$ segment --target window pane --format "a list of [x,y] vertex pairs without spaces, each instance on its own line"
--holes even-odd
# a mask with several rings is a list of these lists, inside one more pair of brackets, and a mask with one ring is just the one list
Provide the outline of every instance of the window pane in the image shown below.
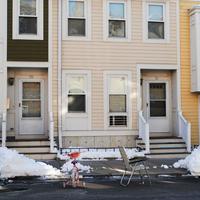
[[153,100],[161,100],[159,99],[165,100],[166,98],[166,84],[164,83],[151,83],[150,86],[150,99]]
[[20,0],[20,15],[36,15],[36,0]]
[[148,25],[148,38],[151,39],[164,39],[165,35],[164,37],[164,23],[162,22],[149,22]]
[[150,5],[149,8],[149,20],[162,21],[163,21],[163,6],[161,5]]
[[109,98],[109,112],[126,112],[126,95],[110,95]]
[[23,85],[23,97],[24,101],[26,99],[40,99],[40,83],[38,82],[24,82]]
[[126,78],[124,77],[111,77],[110,80],[110,89],[109,87],[110,91],[108,91],[112,94],[125,94],[126,92]]
[[33,17],[19,17],[19,34],[37,34],[37,18]]
[[119,21],[109,20],[109,37],[117,37],[122,38],[126,37],[125,28],[125,21]]
[[84,2],[82,1],[69,1],[69,17],[84,17]]
[[77,112],[82,113],[86,112],[86,99],[85,95],[68,95],[68,112]]
[[153,117],[165,117],[166,115],[166,101],[150,101],[150,116]]
[[123,19],[125,18],[124,9],[124,4],[122,3],[111,3],[109,4],[110,16],[112,18],[116,18]]
[[68,19],[68,35],[71,36],[85,36],[85,19]]
[[22,117],[41,117],[41,101],[22,101]]
[[69,87],[68,85],[69,89],[69,93],[85,93],[85,87],[86,83],[85,82],[85,78],[82,76],[78,76],[76,77],[70,77],[69,80]]
[[110,126],[127,126],[127,116],[110,116]]

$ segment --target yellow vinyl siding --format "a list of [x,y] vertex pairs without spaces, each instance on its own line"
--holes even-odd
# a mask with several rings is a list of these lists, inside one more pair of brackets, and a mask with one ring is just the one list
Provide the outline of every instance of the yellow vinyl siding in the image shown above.
[[183,114],[186,118],[191,124],[192,128],[192,142],[193,144],[197,144],[199,143],[198,112],[198,95],[194,93],[191,93],[191,73],[190,68],[191,70],[190,59],[190,18],[187,10],[193,8],[191,7],[200,3],[199,1],[184,0],[180,0],[180,30],[181,52],[181,101]]

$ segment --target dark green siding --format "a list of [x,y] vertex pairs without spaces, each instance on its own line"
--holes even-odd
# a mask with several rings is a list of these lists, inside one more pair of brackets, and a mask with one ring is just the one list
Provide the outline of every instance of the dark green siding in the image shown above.
[[22,61],[47,62],[48,60],[48,0],[44,0],[44,40],[13,40],[12,37],[12,0],[8,0],[8,42],[7,40],[8,46],[8,52],[7,50],[8,61]]

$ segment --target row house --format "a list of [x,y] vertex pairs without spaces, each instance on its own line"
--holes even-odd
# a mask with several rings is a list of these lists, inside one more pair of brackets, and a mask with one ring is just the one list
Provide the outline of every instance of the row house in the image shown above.
[[[191,150],[191,124],[184,118],[185,112],[182,113],[182,105],[185,100],[181,79],[182,72],[180,48],[180,6],[178,0],[7,0],[7,13],[4,5],[2,14],[7,20],[2,23],[2,37],[0,34],[0,44],[4,47],[1,56],[2,64],[0,74],[3,80],[1,85],[3,93],[0,100],[1,104],[2,126],[2,144],[26,154],[37,159],[49,159],[55,157],[54,147],[57,143],[59,149],[72,147],[95,148],[114,148],[120,145],[128,147],[144,146],[147,152],[156,157],[181,157]],[[192,144],[197,144],[195,139]]]

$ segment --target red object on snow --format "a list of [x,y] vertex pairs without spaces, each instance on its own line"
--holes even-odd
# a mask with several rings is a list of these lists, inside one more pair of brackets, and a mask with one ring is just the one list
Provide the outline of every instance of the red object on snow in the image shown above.
[[73,153],[69,153],[68,155],[71,159],[75,159],[79,157],[80,156],[80,152],[71,152]]

